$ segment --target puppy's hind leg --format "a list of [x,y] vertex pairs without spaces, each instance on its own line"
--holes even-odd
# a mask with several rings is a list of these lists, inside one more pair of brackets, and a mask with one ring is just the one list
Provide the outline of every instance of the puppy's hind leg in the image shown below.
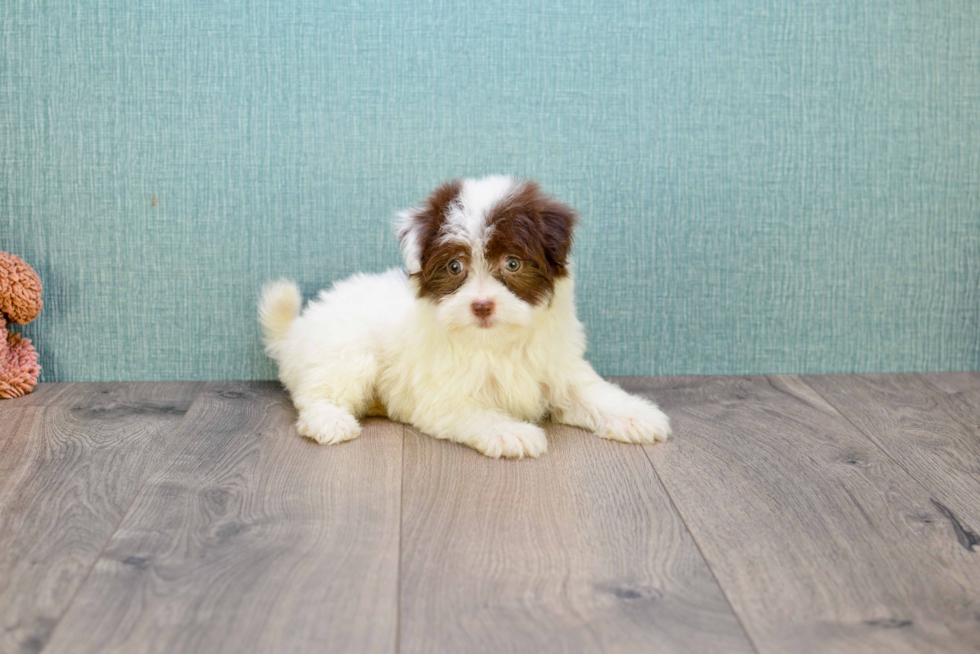
[[303,380],[292,393],[294,403],[298,411],[297,429],[300,434],[322,444],[336,444],[357,438],[361,429],[356,417],[364,415],[373,399],[378,364],[372,354],[348,354],[325,365],[313,366],[304,371]]

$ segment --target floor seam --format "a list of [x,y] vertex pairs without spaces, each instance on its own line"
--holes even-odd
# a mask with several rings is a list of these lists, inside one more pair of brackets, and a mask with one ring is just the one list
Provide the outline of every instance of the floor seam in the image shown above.
[[168,447],[181,428],[209,382],[198,382],[200,387],[183,415],[171,433],[169,440],[162,448],[157,458],[152,464],[139,488],[132,498],[129,504],[103,545],[98,554],[93,561],[70,601],[66,604],[65,608],[59,616],[54,627],[49,634],[42,647],[38,650],[38,654],[42,654],[52,640],[67,614],[91,576],[94,569],[127,516],[128,516],[136,500],[142,493],[147,483],[159,465]]
[[400,654],[401,644],[401,630],[402,596],[401,592],[402,576],[402,551],[403,547],[402,543],[404,528],[405,462],[405,445],[406,427],[402,423],[401,436],[401,452],[399,514],[398,566],[397,569],[396,602],[397,611],[396,616],[396,629],[395,654]]
[[757,654],[761,654],[761,652],[735,608],[728,594],[718,578],[695,535],[667,487],[655,465],[646,446],[641,446],[645,456],[674,511],[680,520],[695,546],[701,558],[712,577],[721,594],[745,636],[748,643]]
[[952,395],[949,392],[936,386],[932,383],[921,373],[917,372],[913,372],[912,374],[915,378],[920,380],[924,384],[935,392],[946,396]]
[[[811,389],[833,408],[837,415],[869,441],[890,460],[894,463],[924,490],[930,498],[930,500],[934,500],[936,493],[923,482],[914,474],[901,462],[892,455],[874,438],[850,419],[827,397],[812,385],[807,382],[803,375],[797,375],[801,382]],[[851,374],[850,376],[859,376],[859,374]]]

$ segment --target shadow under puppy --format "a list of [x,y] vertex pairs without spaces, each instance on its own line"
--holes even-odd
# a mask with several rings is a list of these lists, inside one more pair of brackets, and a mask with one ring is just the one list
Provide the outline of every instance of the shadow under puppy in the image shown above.
[[293,281],[277,281],[264,287],[258,310],[268,355],[277,361],[281,378],[298,409],[298,432],[322,444],[340,443],[359,436],[359,417],[381,413],[436,437],[467,445],[490,457],[536,457],[548,450],[545,432],[537,423],[549,415],[555,421],[587,429],[604,438],[631,443],[663,442],[670,433],[669,419],[650,401],[631,395],[599,377],[584,357],[586,346],[583,327],[577,318],[569,259],[575,215],[571,209],[543,193],[535,182],[495,176],[443,183],[420,205],[401,214],[396,228],[406,268],[373,275],[357,274],[320,293],[303,311],[300,290]]

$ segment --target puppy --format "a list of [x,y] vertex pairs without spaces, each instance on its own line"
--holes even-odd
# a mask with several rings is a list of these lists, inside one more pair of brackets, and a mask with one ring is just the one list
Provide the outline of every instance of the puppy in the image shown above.
[[535,182],[496,176],[446,182],[420,205],[400,214],[396,229],[406,268],[373,275],[357,274],[320,293],[301,314],[302,298],[296,283],[279,280],[264,287],[258,309],[268,355],[278,363],[281,378],[298,409],[298,432],[322,444],[340,443],[359,436],[359,417],[384,414],[438,438],[465,444],[490,457],[538,457],[548,449],[545,431],[538,425],[545,417],[594,432],[601,437],[628,443],[651,443],[665,440],[671,432],[667,416],[652,403],[603,380],[583,358],[586,346],[583,328],[576,315],[569,256],[576,217],[571,209],[543,193]]

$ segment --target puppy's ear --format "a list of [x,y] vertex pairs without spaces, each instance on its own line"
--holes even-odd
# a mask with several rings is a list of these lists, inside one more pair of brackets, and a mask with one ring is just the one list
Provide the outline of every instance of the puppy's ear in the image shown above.
[[426,249],[436,237],[450,207],[459,195],[461,181],[451,180],[443,184],[432,192],[428,198],[419,205],[398,214],[395,224],[395,232],[401,246],[404,263],[409,274],[420,273],[422,260]]
[[543,197],[539,210],[542,223],[542,243],[549,262],[558,274],[564,274],[572,244],[574,227],[577,221],[577,214],[572,208],[550,197]]
[[394,226],[396,235],[401,246],[403,261],[408,273],[413,274],[420,271],[421,248],[420,239],[420,213],[416,207],[398,213]]

